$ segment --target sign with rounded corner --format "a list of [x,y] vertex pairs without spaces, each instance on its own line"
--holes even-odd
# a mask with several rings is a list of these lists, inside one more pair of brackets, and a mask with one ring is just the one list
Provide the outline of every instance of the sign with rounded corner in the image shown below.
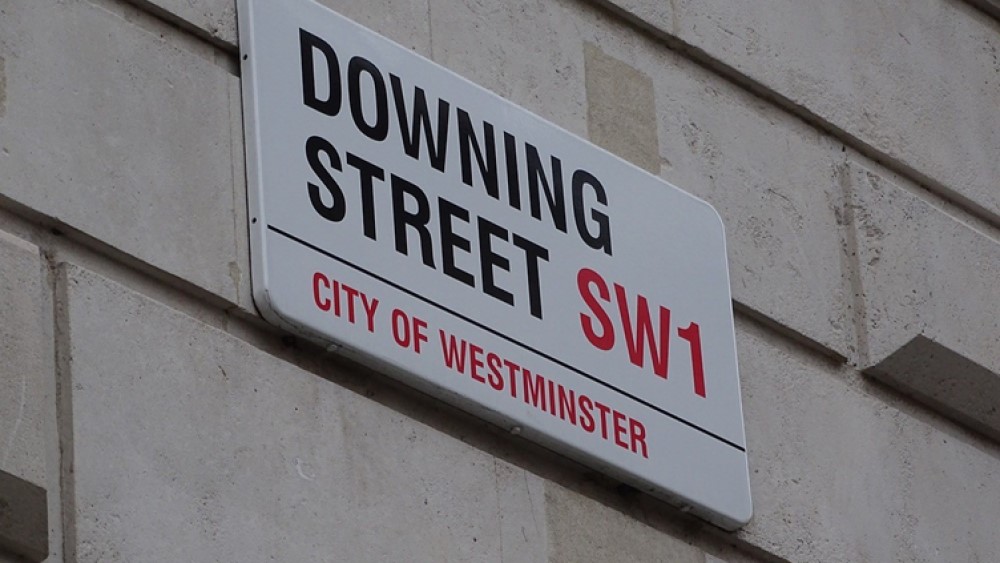
[[724,229],[712,206],[311,0],[240,0],[239,9],[254,302],[265,320],[376,368],[518,434],[731,530],[747,523],[752,513]]

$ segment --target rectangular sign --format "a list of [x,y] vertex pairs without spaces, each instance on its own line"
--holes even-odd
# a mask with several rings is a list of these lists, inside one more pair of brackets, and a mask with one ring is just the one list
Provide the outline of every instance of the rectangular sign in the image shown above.
[[723,224],[710,205],[310,0],[287,1],[241,0],[239,13],[248,165],[252,276],[255,303],[267,321],[327,345],[524,436],[731,530],[745,524],[752,512]]

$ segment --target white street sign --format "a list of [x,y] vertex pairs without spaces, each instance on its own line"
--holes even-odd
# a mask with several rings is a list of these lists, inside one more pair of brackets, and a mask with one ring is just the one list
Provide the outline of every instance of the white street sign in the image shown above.
[[535,441],[731,529],[746,524],[752,513],[723,224],[710,205],[310,0],[241,0],[240,11],[254,299],[263,317],[274,324],[330,346]]

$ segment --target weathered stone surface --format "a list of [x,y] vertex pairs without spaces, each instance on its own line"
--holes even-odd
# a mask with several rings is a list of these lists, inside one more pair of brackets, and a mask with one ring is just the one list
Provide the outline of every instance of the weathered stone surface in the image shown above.
[[47,416],[52,412],[45,395],[45,378],[53,377],[51,360],[46,356],[49,348],[43,326],[46,309],[42,262],[38,247],[0,230],[0,470],[42,487],[46,485],[46,456]]
[[0,469],[0,561],[4,561],[4,553],[33,562],[42,561],[48,554],[48,512],[47,497],[45,489]]
[[[733,296],[738,302],[837,355],[851,356],[852,328],[846,314],[848,303],[838,224],[834,211],[841,197],[836,172],[842,157],[841,146],[802,123],[646,38],[631,34],[628,29],[595,13],[582,12],[590,15],[577,25],[582,39],[605,51],[607,56],[627,63],[653,80],[662,176],[675,185],[710,202],[720,212],[726,225]],[[632,110],[629,99],[621,99],[617,111],[623,116]]]
[[1000,435],[1000,349],[997,345],[1000,330],[1000,242],[960,222],[866,168],[854,164],[849,168],[850,216],[857,248],[856,263],[861,334],[862,368],[908,392],[927,399],[947,413],[995,435]]
[[926,420],[904,412],[866,391],[857,376],[842,373],[847,370],[803,351],[749,323],[740,322],[737,330],[755,517],[739,535],[744,540],[788,561],[856,562],[861,561],[989,561],[1000,551],[1000,539],[995,532],[995,523],[1000,516],[1000,488],[996,487],[998,446],[957,432],[943,431]]
[[0,57],[0,118],[4,117],[6,106],[6,87],[5,64],[4,58]]
[[548,539],[546,493],[546,481],[539,477],[515,466],[498,460],[495,467],[499,500],[498,514],[501,540],[501,553],[492,555],[495,560],[497,555],[501,561],[545,562],[550,561],[549,553],[551,549]]
[[494,561],[500,552],[518,554],[521,560],[545,560],[545,515],[537,478],[449,436],[264,353],[239,340],[85,270],[65,265],[59,278],[69,330],[73,457],[75,552],[78,561],[441,561]]
[[946,345],[920,334],[867,370],[868,373],[916,398],[942,413],[1000,441],[1000,376],[997,372],[982,366],[955,352]]
[[545,487],[551,562],[556,563],[578,563],[616,561],[641,562],[668,561],[672,563],[706,563],[705,554],[699,549],[653,528],[644,523],[586,497],[555,484],[549,482]]
[[587,125],[583,46],[579,27],[581,23],[580,5],[572,2],[506,2],[499,0],[464,2],[456,0],[430,0],[434,60],[464,77],[582,137],[586,137]]
[[661,159],[659,149],[657,119],[653,82],[649,76],[621,61],[605,54],[597,45],[587,42],[584,46],[589,139],[594,143],[654,174],[660,174]]
[[[998,218],[998,25],[957,0],[882,3],[767,0],[758,3],[613,0],[667,34],[736,70],[725,80],[664,47],[662,42],[579,1],[330,0],[341,12],[578,133],[712,202],[727,219],[735,299],[749,312],[836,355],[855,357],[849,307],[859,303],[861,368],[989,437],[975,435],[754,323],[739,321],[739,339],[756,517],[737,539],[788,561],[991,561],[1000,553],[998,467],[1000,253],[996,231],[972,229],[927,201],[859,167],[848,168],[849,226],[838,228],[840,143],[743,90],[747,77],[868,153],[887,155],[892,167]],[[69,558],[77,561],[466,560],[562,561],[621,560],[739,561],[730,551],[710,556],[643,521],[536,476],[145,297],[77,267],[64,267],[59,284],[68,308],[59,312],[69,331],[65,381],[72,411],[65,412]],[[249,310],[238,80],[229,73],[236,36],[233,0],[133,0],[224,48],[227,54],[118,0],[0,0],[0,204],[14,203],[80,230],[88,243],[121,251],[91,258],[125,278],[138,261],[185,280]],[[35,499],[20,506],[45,507],[40,487],[59,469],[45,457],[46,392],[22,375],[52,376],[50,335],[33,324],[51,322],[38,248],[0,232],[0,500],[9,503],[2,475],[16,473]],[[4,522],[0,507],[0,537],[41,537],[11,530],[9,523],[45,531],[43,508]],[[852,233],[857,302],[843,280],[840,232]],[[215,319],[220,302],[199,293],[185,305]],[[141,286],[155,296],[159,281],[145,277]],[[0,562],[14,560],[0,538]],[[997,0],[969,0],[987,11]]]
[[[430,56],[430,30],[428,24],[428,0],[317,0],[323,4],[375,31],[427,56]],[[187,0],[127,0],[165,18],[179,23],[228,49],[236,50],[238,46],[237,0],[201,0],[194,2]]]
[[160,16],[194,30],[212,41],[216,42],[223,46],[235,49],[237,41],[236,0],[200,0],[196,2],[189,0],[126,0],[140,7]]
[[796,106],[801,106],[877,151],[939,184],[1000,220],[1000,191],[994,189],[1000,173],[1000,113],[1000,25],[957,0],[926,0],[899,2],[770,0],[750,3],[721,0],[603,0],[665,34],[674,37],[770,89]]
[[431,57],[433,53],[432,29],[429,17],[430,9],[430,0],[319,0],[320,3],[328,6],[339,13],[384,36],[427,57]]
[[0,56],[6,60],[6,113],[0,120],[0,194],[68,225],[161,270],[185,279],[232,302],[239,300],[231,269],[243,267],[236,262],[238,240],[247,237],[234,226],[234,189],[238,185],[231,162],[231,110],[230,84],[235,78],[214,60],[217,51],[128,6],[107,2],[38,0],[31,2],[4,2],[5,12],[0,21]]

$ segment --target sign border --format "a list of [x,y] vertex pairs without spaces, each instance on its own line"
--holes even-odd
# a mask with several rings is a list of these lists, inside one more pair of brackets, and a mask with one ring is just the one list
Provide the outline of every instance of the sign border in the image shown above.
[[[735,530],[747,524],[752,516],[748,469],[746,474],[747,514],[724,515],[607,462],[545,433],[521,426],[507,416],[373,355],[344,345],[325,335],[284,316],[273,305],[266,257],[268,252],[268,231],[274,232],[341,263],[543,358],[614,391],[740,451],[747,461],[747,447],[734,442],[579,369],[402,286],[395,282],[335,255],[268,223],[263,209],[262,148],[258,129],[259,101],[256,95],[257,75],[253,34],[255,0],[238,0],[238,11],[247,179],[248,226],[250,239],[251,285],[254,303],[263,318],[272,324],[313,341],[334,352],[386,373],[411,386],[429,393],[543,446],[581,462],[610,476],[633,485],[727,530]],[[660,183],[669,184],[660,178],[525,109],[381,35],[374,35],[445,71],[453,78],[520,110],[582,142],[589,148],[606,154]],[[313,0],[301,0],[329,10],[355,27],[368,33],[375,33]],[[711,209],[725,233],[721,217],[711,205],[696,196],[682,190],[685,195]],[[745,425],[741,399],[739,415],[745,443]],[[728,265],[724,275],[729,286]],[[732,340],[735,354],[735,325]],[[727,250],[723,233],[723,252]],[[736,372],[736,385],[740,381]]]

